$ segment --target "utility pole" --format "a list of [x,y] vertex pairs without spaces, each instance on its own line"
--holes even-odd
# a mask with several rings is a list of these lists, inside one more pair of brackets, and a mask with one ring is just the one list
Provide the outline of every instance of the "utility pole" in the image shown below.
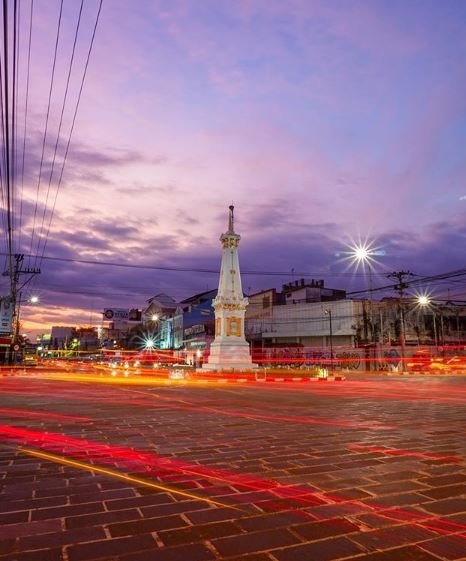
[[414,276],[410,271],[399,271],[387,275],[387,278],[395,279],[399,282],[393,287],[395,291],[397,291],[399,295],[399,303],[400,325],[400,344],[401,358],[402,372],[405,367],[405,326],[404,321],[403,298],[404,289],[408,288],[408,284],[404,281],[405,277]]
[[[14,266],[3,273],[3,276],[10,276],[10,295],[12,311],[12,321],[10,329],[10,333],[12,336],[12,343],[13,345],[17,344],[19,336],[20,322],[19,323],[21,300],[21,291],[27,283],[31,281],[33,277],[41,272],[39,268],[22,268],[24,260],[24,254],[14,254]],[[19,287],[21,275],[29,275],[29,278]]]
[[324,313],[329,316],[329,321],[330,351],[330,371],[333,372],[333,336],[332,315],[332,310],[327,308],[324,312]]

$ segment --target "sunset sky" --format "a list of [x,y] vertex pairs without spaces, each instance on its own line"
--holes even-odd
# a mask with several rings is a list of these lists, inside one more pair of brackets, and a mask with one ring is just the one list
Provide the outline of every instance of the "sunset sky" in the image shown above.
[[[44,253],[46,257],[171,268],[219,269],[220,235],[227,227],[228,204],[235,204],[236,228],[241,235],[240,261],[243,271],[284,271],[285,276],[245,275],[242,286],[248,292],[279,285],[297,275],[324,279],[329,287],[352,290],[365,284],[338,256],[352,242],[368,240],[384,251],[376,266],[375,285],[388,284],[382,273],[407,269],[424,276],[465,267],[466,207],[466,2],[455,0],[104,0],[69,152]],[[40,265],[43,273],[25,288],[24,297],[37,292],[42,303],[22,308],[23,332],[45,330],[52,325],[97,325],[106,306],[143,308],[147,299],[162,291],[179,300],[218,284],[216,274],[95,265],[44,259]],[[80,1],[65,0],[41,183],[37,188],[60,2],[43,0],[34,4],[22,218],[17,249],[35,255],[41,221],[47,226],[58,182],[49,176]],[[72,74],[58,154],[62,159],[99,1],[85,0],[76,50],[76,74]],[[19,114],[23,115],[30,2],[25,0],[21,9]],[[466,300],[464,285],[459,283],[451,296]],[[7,292],[7,279],[2,277],[1,293]]]

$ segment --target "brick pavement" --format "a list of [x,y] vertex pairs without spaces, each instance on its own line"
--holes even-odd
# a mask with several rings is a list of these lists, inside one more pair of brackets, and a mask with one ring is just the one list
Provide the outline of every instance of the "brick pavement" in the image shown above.
[[[335,384],[263,384],[198,386],[187,384],[131,386],[122,381],[111,384],[65,382],[32,377],[0,377],[0,561],[151,561],[208,561],[330,561],[339,559],[369,561],[422,561],[466,559],[466,378],[361,378]],[[57,462],[62,457],[81,464],[94,465],[135,479],[126,481]],[[164,488],[155,490],[140,481],[154,482]],[[40,450],[48,459],[28,454]]]

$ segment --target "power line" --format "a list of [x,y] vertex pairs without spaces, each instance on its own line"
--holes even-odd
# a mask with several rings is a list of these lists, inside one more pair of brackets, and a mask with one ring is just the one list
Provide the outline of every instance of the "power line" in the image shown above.
[[[439,282],[444,280],[448,280],[452,278],[466,275],[466,269],[460,269],[452,272],[429,276],[421,277],[412,280],[407,282],[407,286],[420,285],[426,284],[434,282]],[[372,292],[381,291],[393,290],[395,285],[387,285],[372,289]],[[353,295],[360,294],[364,294],[368,292],[366,288],[366,290],[362,290],[352,291],[347,293],[348,296]]]
[[[219,274],[219,269],[188,267],[183,267],[150,265],[146,265],[98,260],[91,260],[71,258],[47,256],[43,255],[41,259],[54,262],[73,263],[98,266],[115,267],[140,270],[147,270],[177,272],[190,272],[212,274]],[[415,284],[426,283],[432,281],[443,280],[466,275],[466,269],[462,269],[425,277],[420,277],[408,282],[409,286]],[[290,271],[241,270],[241,275],[274,276],[278,276],[285,277],[290,275]],[[327,274],[322,272],[317,273],[307,272],[301,272],[297,274],[302,277],[321,276]],[[384,286],[372,289],[373,292],[393,290],[394,284]],[[367,289],[347,292],[347,296],[368,293]],[[25,255],[31,258],[38,257],[33,255]]]
[[10,132],[9,119],[9,79],[8,56],[8,4],[7,0],[3,0],[3,28],[4,40],[3,44],[4,54],[4,89],[5,137],[4,137],[6,156],[6,191],[7,213],[7,240],[10,277],[10,290],[13,294],[14,289],[13,282],[13,252],[12,229],[12,197],[11,174]]
[[50,111],[52,94],[53,88],[56,64],[60,32],[63,7],[63,0],[61,0],[57,31],[52,69],[47,108],[44,132],[42,144],[42,149],[39,170],[37,185],[35,207],[33,217],[33,223],[30,247],[30,252],[32,253],[34,244],[35,230],[35,225],[39,200],[40,187],[45,150],[46,141]]
[[[123,268],[149,270],[155,270],[181,272],[193,272],[211,274],[219,274],[219,269],[184,267],[157,266],[153,265],[141,265],[130,263],[113,262],[98,260],[91,260],[46,256],[42,255],[40,260],[45,260],[69,263],[74,263],[90,265],[118,267]],[[289,277],[290,271],[260,271],[242,270],[241,275],[253,275],[274,276]],[[318,276],[322,276],[326,274],[322,272],[317,273],[305,272],[296,273],[294,274],[303,277]],[[27,255],[31,258],[34,258],[34,255]]]
[[73,65],[78,35],[80,27],[82,13],[84,0],[81,0],[81,2],[77,21],[69,67],[66,83],[65,91],[63,99],[59,124],[57,134],[51,166],[45,202],[42,217],[41,227],[39,231],[38,254],[39,252],[40,239],[44,229],[45,220],[50,191],[58,148],[63,121],[64,114],[69,88],[70,81]]
[[22,165],[21,166],[21,192],[20,197],[19,238],[18,245],[21,249],[22,225],[23,195],[24,191],[24,181],[25,161],[26,149],[27,127],[29,92],[30,68],[32,37],[33,14],[34,0],[31,0],[30,9],[29,34],[28,41],[27,69],[26,74],[25,104],[23,127]]
[[[100,0],[89,48],[83,73],[74,113],[65,152],[59,177],[54,201],[46,234],[42,250],[42,254],[39,261],[39,267],[44,256],[49,237],[50,230],[56,206],[57,199],[62,182],[63,175],[67,158],[76,121],[78,111],[81,99],[91,54],[93,47],[99,20],[103,2],[103,0]],[[40,253],[39,248],[40,243],[38,246],[38,253]]]
[[13,251],[17,252],[17,207],[18,203],[17,188],[17,157],[18,97],[18,74],[19,38],[19,29],[20,23],[19,14],[19,0],[14,0],[13,13],[13,33],[12,42],[13,46],[12,59],[12,99],[11,122],[11,135],[12,139],[11,146],[11,169],[12,179],[11,177],[12,191],[13,234]]
[[[2,213],[3,231],[6,251],[8,252],[8,235],[7,215],[8,205],[6,188],[7,190],[6,165],[6,159],[7,155],[6,150],[6,143],[5,122],[6,114],[4,110],[4,97],[3,93],[4,73],[2,62],[2,53],[0,47],[0,103],[1,125],[1,133],[2,139],[1,156],[0,177],[0,181],[2,201]],[[7,252],[5,260],[5,267],[7,266],[8,260],[8,254]]]

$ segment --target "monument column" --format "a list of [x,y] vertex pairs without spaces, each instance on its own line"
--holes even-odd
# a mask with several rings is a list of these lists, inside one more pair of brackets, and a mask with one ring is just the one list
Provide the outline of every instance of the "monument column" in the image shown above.
[[244,327],[246,308],[249,300],[243,295],[238,256],[238,246],[241,238],[234,230],[234,206],[229,206],[229,214],[228,229],[220,238],[223,249],[218,292],[216,298],[212,301],[215,312],[215,338],[210,348],[210,354],[207,362],[203,364],[203,369],[210,370],[249,370],[258,366],[252,363],[249,345],[246,340]]

